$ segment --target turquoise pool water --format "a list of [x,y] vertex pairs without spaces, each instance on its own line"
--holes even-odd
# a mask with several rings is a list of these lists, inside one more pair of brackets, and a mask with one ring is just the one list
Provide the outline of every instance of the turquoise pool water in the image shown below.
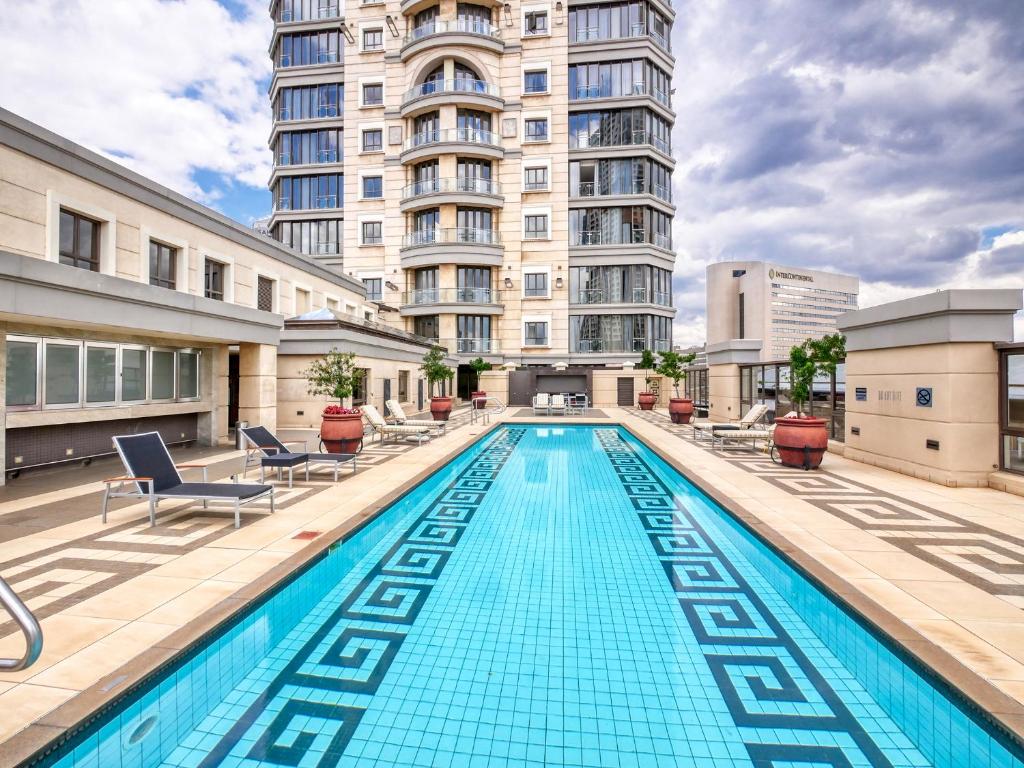
[[636,440],[615,428],[521,426],[500,429],[422,484],[259,606],[144,689],[135,693],[46,760],[58,766],[665,766],[787,768],[942,766],[1024,766],[1019,752],[919,674]]

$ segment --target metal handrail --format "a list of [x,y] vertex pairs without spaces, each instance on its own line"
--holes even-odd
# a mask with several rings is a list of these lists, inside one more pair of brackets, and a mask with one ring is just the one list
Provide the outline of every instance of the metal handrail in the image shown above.
[[0,658],[0,671],[14,672],[26,669],[35,663],[41,653],[43,645],[43,634],[37,619],[32,612],[18,596],[4,579],[0,576],[0,602],[6,609],[21,629],[26,639],[26,651],[20,659]]
[[[489,424],[491,414],[497,415],[505,411],[506,407],[503,401],[493,396],[489,395],[485,396],[472,398],[470,402],[471,424],[475,424],[478,417],[481,419],[481,423],[485,425]],[[488,401],[494,401],[495,405],[492,409],[488,409],[486,405]],[[478,409],[476,403],[481,402],[484,406]]]

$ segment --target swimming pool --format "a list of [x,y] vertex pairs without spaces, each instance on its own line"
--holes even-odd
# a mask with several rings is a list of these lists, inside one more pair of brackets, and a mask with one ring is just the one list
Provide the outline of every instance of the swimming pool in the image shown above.
[[541,766],[669,766],[782,768],[840,766],[1024,766],[1019,751],[924,678],[628,433],[613,427],[540,427],[501,427],[416,488],[253,610],[51,754],[46,764],[65,766]]

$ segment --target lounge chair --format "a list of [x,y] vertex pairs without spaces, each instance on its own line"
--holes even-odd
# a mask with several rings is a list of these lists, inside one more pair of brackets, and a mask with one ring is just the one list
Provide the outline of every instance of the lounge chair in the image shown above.
[[699,440],[708,434],[713,441],[716,430],[726,431],[750,429],[768,413],[768,406],[760,403],[752,406],[746,414],[737,423],[712,423],[708,422],[700,423],[693,422],[691,426],[695,439]]
[[550,415],[550,404],[551,406],[550,395],[547,393],[538,393],[534,396],[532,404],[534,415],[537,415],[538,411],[542,411],[544,415]]
[[409,419],[398,401],[394,400],[387,400],[386,405],[391,414],[399,425],[418,427],[425,427],[429,429],[437,429],[440,434],[444,434],[446,429],[447,422],[421,419]]
[[[258,459],[260,464],[260,482],[264,481],[264,472],[267,467],[280,469],[287,467],[289,471],[289,488],[292,487],[292,468],[305,463],[306,469],[305,478],[309,480],[309,465],[332,465],[334,469],[334,482],[338,480],[338,470],[341,465],[351,463],[353,472],[357,471],[357,458],[358,450],[354,453],[311,453],[306,451],[306,441],[282,441],[263,426],[242,428],[242,432],[247,444],[244,475],[250,466],[256,462],[252,459]],[[291,444],[302,444],[303,453],[289,452],[287,446]]]
[[549,411],[549,415],[559,411],[561,414],[565,415],[567,410],[567,400],[565,395],[561,394],[555,394],[551,396]]
[[[109,499],[124,497],[148,499],[150,524],[155,525],[156,508],[159,500],[168,499],[202,501],[205,509],[209,502],[233,502],[236,529],[240,526],[240,507],[264,499],[269,499],[270,513],[274,512],[274,490],[272,486],[260,484],[216,483],[207,482],[206,467],[199,465],[175,465],[158,431],[113,437],[114,446],[123,463],[128,475],[105,479],[105,488],[102,503],[102,522],[106,523]],[[179,469],[202,467],[204,480],[200,483],[187,483],[182,480]]]
[[365,405],[360,408],[373,429],[380,435],[382,444],[388,435],[393,436],[397,442],[399,436],[403,435],[417,437],[417,441],[420,445],[424,439],[429,439],[429,427],[423,427],[400,425],[389,425],[374,405]]
[[[717,430],[712,432],[712,447],[726,448],[728,443],[750,441],[750,450],[756,450],[758,440],[766,440],[770,447],[773,440],[776,423],[765,426],[747,429],[727,430]],[[786,413],[785,418],[796,416],[796,412]]]

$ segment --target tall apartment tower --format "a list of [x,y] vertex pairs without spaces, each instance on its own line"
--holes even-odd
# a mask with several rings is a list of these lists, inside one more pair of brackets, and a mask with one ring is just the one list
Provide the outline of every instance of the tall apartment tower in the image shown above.
[[643,349],[671,349],[673,248],[672,239],[671,73],[675,62],[669,47],[674,14],[667,0],[505,3],[428,0],[275,0],[270,7],[276,25],[270,51],[276,64],[270,93],[274,113],[271,235],[362,281],[386,321],[438,341],[466,362],[479,356],[498,364],[593,366],[634,360]]

